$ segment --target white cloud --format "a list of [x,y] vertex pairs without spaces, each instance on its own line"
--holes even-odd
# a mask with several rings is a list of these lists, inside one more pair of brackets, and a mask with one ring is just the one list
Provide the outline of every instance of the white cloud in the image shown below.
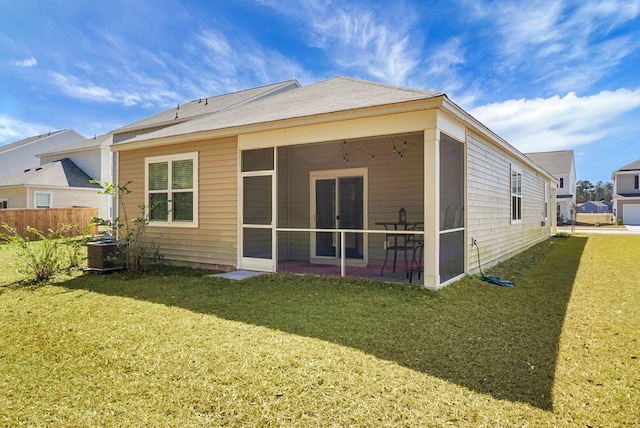
[[410,76],[422,61],[422,52],[416,47],[422,44],[420,31],[415,28],[419,16],[418,12],[406,6],[401,2],[387,3],[382,7],[365,2],[336,0],[332,1],[312,0],[302,2],[292,8],[290,2],[279,0],[253,0],[261,5],[272,8],[279,14],[292,17],[307,35],[307,42],[310,46],[325,51],[329,62],[343,69],[348,69],[349,75],[363,74],[392,84],[406,85]]
[[92,63],[90,67],[76,65],[72,71],[51,73],[51,81],[56,88],[68,96],[85,101],[120,104],[124,106],[141,106],[145,108],[166,107],[198,98],[293,78],[303,78],[308,75],[296,62],[269,48],[247,35],[228,35],[210,27],[195,33],[188,33],[177,53],[163,50],[151,50],[124,39],[118,35],[104,31],[100,33],[101,52],[106,52],[108,56]]
[[303,79],[307,77],[308,73],[292,59],[286,57],[279,52],[264,46],[249,36],[237,37],[228,37],[217,31],[210,29],[201,34],[186,47],[195,63],[201,63],[197,69],[188,65],[184,67],[190,79],[191,88],[197,96],[202,96],[203,91],[210,91],[204,96],[223,92],[229,92],[248,88],[253,86],[287,80],[294,78]]
[[[604,77],[624,59],[640,48],[640,40],[630,36],[623,28],[640,15],[640,0],[586,0],[578,2],[567,0],[535,0],[527,2],[515,1],[491,1],[475,2],[476,17],[493,21],[491,25],[500,37],[497,43],[503,73],[526,71],[535,76],[532,80],[542,81],[556,91],[577,91],[587,89]],[[493,8],[493,14],[477,12]]]
[[14,66],[27,68],[36,66],[38,63],[36,58],[32,56],[31,57],[23,59],[24,60],[15,60],[13,59],[9,61],[9,64]]
[[0,115],[0,146],[33,136],[44,134],[52,129],[40,124],[29,123],[14,119],[8,116]]
[[414,47],[412,29],[417,15],[399,4],[385,8],[384,12],[366,5],[341,6],[333,4],[314,10],[304,18],[311,30],[311,43],[329,53],[329,57],[341,67],[353,69],[393,84],[401,85],[406,84],[408,76],[412,73],[421,61],[421,52]]
[[96,85],[91,82],[81,82],[79,78],[69,75],[66,76],[59,73],[50,73],[53,80],[53,83],[63,92],[71,97],[83,100],[106,102],[116,102],[117,100],[112,91],[106,88]]
[[104,69],[103,74],[102,85],[108,85],[113,88],[95,84],[88,79],[84,79],[71,75],[63,75],[59,73],[51,73],[52,83],[61,91],[70,97],[85,101],[90,101],[106,103],[117,103],[126,106],[130,106],[148,103],[164,105],[174,104],[177,98],[181,101],[174,92],[164,89],[166,83],[147,74],[130,71],[126,72],[126,79],[120,79],[121,71],[114,72]]
[[604,91],[592,96],[579,97],[574,93],[568,93],[565,97],[556,96],[545,98],[509,100],[477,107],[469,112],[475,117],[522,152],[544,151],[566,149],[597,141],[614,132],[612,120],[640,107],[640,90],[619,89],[613,92]]

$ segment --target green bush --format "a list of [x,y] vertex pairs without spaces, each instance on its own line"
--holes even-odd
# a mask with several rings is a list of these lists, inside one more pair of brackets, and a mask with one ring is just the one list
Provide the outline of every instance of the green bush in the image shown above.
[[[0,226],[4,231],[0,232],[0,238],[16,248],[18,271],[33,277],[38,283],[48,281],[58,272],[69,267],[64,264],[69,258],[68,248],[70,239],[63,236],[73,227],[68,224],[61,225],[57,230],[49,229],[46,233],[31,227],[26,227],[29,233],[36,236],[38,240],[34,242],[27,236],[23,236],[13,227],[4,222]],[[74,260],[77,261],[74,253]]]
[[147,235],[147,228],[149,221],[145,214],[145,206],[138,206],[143,215],[129,220],[127,207],[124,202],[123,196],[132,193],[128,186],[131,182],[120,185],[99,181],[92,181],[102,185],[104,189],[98,193],[109,195],[117,201],[120,216],[112,220],[97,218],[93,219],[94,224],[104,229],[106,234],[116,237],[118,244],[118,253],[111,262],[121,264],[131,274],[141,273],[148,268],[150,264],[158,262],[162,259],[157,243]]

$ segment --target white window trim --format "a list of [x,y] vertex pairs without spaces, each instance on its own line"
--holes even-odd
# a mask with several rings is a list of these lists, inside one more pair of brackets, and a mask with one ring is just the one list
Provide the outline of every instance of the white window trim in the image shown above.
[[[148,180],[149,164],[153,163],[168,162],[170,166],[172,161],[193,159],[193,221],[189,222],[177,221],[173,221],[171,217],[171,212],[169,210],[168,221],[149,221],[149,227],[167,227],[190,228],[198,228],[199,196],[199,192],[198,179],[199,173],[198,156],[198,152],[190,152],[171,155],[149,157],[145,158],[145,179],[144,183],[145,195],[145,216],[149,219],[149,209],[148,205],[149,197]],[[169,171],[169,180],[171,180],[171,174]]]
[[[53,194],[50,192],[45,192],[38,191],[34,192],[34,208],[38,208],[43,209],[51,208],[53,205]],[[48,195],[49,197],[49,206],[45,207],[38,207],[38,195]]]
[[[0,198],[0,205],[2,205],[4,203],[6,203],[6,207],[7,209],[8,207],[8,198]],[[4,208],[3,208],[0,206],[0,209],[6,209]]]
[[[523,194],[522,190],[523,184],[523,176],[522,169],[514,165],[511,165],[509,180],[509,189],[510,199],[509,197],[510,205],[510,218],[511,224],[521,224],[523,216]],[[520,198],[520,217],[516,219],[513,218],[513,211],[514,209],[513,198],[515,196]],[[513,193],[513,174],[518,174],[520,177],[520,194]]]

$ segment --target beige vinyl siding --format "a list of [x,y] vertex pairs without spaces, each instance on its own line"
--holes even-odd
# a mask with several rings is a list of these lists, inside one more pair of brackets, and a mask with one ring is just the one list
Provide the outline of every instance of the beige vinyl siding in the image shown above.
[[[235,138],[222,138],[148,149],[125,151],[119,153],[119,176],[134,181],[128,186],[133,192],[126,197],[127,207],[135,207],[145,203],[144,196],[145,157],[160,156],[194,152],[198,152],[199,165],[197,169],[199,186],[198,215],[199,223],[197,228],[167,227],[149,226],[148,231],[150,236],[163,236],[159,241],[161,254],[166,262],[183,262],[192,266],[213,267],[232,267],[237,265],[237,220],[238,216],[237,155],[237,142]],[[136,215],[140,214],[137,208],[129,208]]]
[[[481,260],[483,264],[491,264],[525,249],[551,235],[551,220],[542,225],[545,218],[544,208],[545,196],[551,204],[550,186],[544,186],[548,181],[519,160],[495,148],[480,137],[470,133],[467,140],[467,236],[470,244],[474,238],[480,249]],[[511,180],[510,173],[512,164],[522,172],[522,222],[511,223]],[[467,264],[469,271],[477,270],[478,262],[476,248],[472,247],[472,251],[468,251]]]
[[[400,208],[404,207],[407,212],[407,221],[423,221],[424,194],[423,187],[424,178],[423,163],[424,150],[422,133],[403,138],[409,141],[402,159],[393,150],[393,142],[389,136],[383,138],[358,140],[345,147],[349,162],[343,159],[342,142],[288,147],[279,149],[279,227],[306,228],[311,227],[310,204],[310,171],[317,171],[358,168],[367,168],[368,184],[368,229],[384,229],[374,223],[382,221],[397,221]],[[309,260],[309,233],[298,232],[286,237],[284,233],[278,234],[281,244],[287,237],[291,244],[289,255],[292,260]],[[369,235],[369,264],[380,264],[384,258],[383,235],[373,235]],[[280,257],[286,257],[287,251],[280,247]],[[401,140],[396,140],[396,146],[402,146]]]
[[29,187],[29,195],[31,207],[34,207],[36,193],[51,193],[51,208],[68,208],[76,206],[83,207],[100,208],[101,200],[104,196],[98,194],[99,189],[80,189],[76,188],[66,189],[39,188]]
[[640,190],[635,188],[635,177],[640,174],[640,170],[632,173],[627,172],[623,173],[618,172],[616,176],[616,192],[620,194],[623,193],[629,193],[631,194],[636,193],[640,194]]
[[0,198],[6,198],[8,203],[6,208],[27,208],[27,196],[26,188],[22,187],[13,187],[9,188],[0,188]]

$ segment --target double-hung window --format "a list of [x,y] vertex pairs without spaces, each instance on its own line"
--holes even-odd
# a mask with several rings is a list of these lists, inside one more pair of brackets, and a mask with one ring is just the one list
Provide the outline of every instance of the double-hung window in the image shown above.
[[198,200],[197,193],[198,185],[197,181],[198,159],[198,152],[166,156],[150,157],[145,159],[145,190],[148,217],[151,225],[197,227]]
[[512,166],[511,171],[511,222],[518,222],[522,220],[522,175],[521,171],[516,168]]
[[51,208],[52,198],[52,197],[51,193],[45,192],[36,192],[35,195],[35,208]]

